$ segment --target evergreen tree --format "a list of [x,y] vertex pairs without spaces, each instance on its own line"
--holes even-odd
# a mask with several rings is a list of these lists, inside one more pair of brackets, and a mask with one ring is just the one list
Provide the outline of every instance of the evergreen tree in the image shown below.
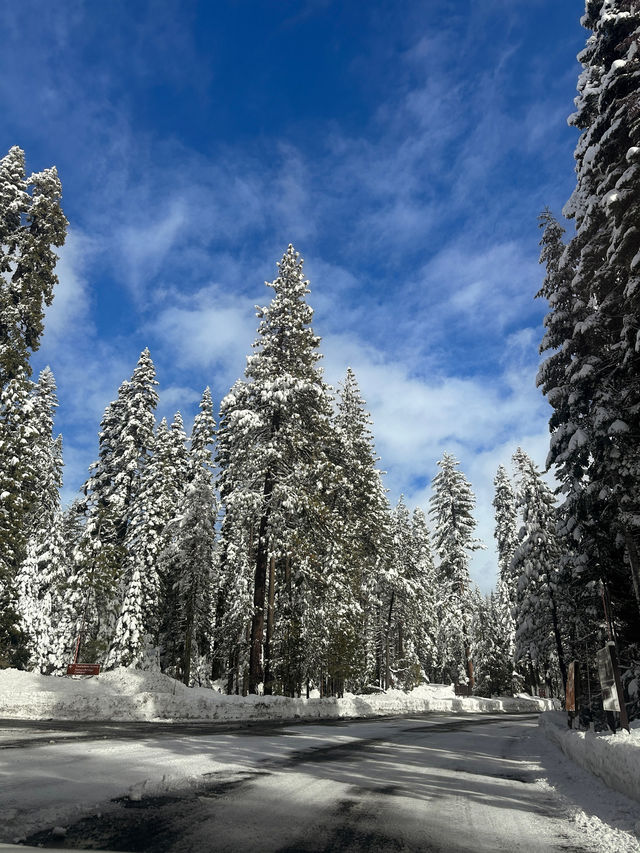
[[53,647],[49,655],[52,671],[58,673],[66,672],[66,666],[73,660],[82,624],[82,617],[86,603],[86,589],[83,585],[85,581],[84,571],[80,570],[79,549],[84,530],[84,506],[81,500],[77,499],[61,514],[60,529],[60,536],[63,554],[62,559],[65,569],[65,576],[61,589],[56,608],[51,610],[55,614],[53,640]]
[[[551,680],[550,671],[555,657],[564,688],[566,684],[567,673],[564,654],[558,591],[559,569],[563,547],[556,531],[556,517],[553,494],[543,480],[534,463],[520,447],[513,457],[518,473],[517,499],[523,523],[520,533],[520,544],[513,558],[514,568],[519,574],[516,640],[516,658]],[[538,686],[536,677],[533,686]]]
[[[298,253],[290,245],[279,264],[279,276],[269,285],[276,292],[269,307],[259,309],[260,322],[254,355],[248,358],[245,380],[237,383],[222,402],[219,433],[220,493],[228,518],[222,530],[225,536],[232,532],[237,542],[249,537],[250,559],[253,565],[253,613],[245,613],[250,622],[248,690],[254,694],[263,678],[263,655],[265,642],[265,616],[267,603],[276,598],[267,594],[267,577],[284,590],[290,587],[297,625],[290,619],[286,622],[293,635],[287,652],[289,689],[298,689],[307,675],[304,665],[306,642],[305,627],[311,624],[310,597],[314,580],[320,569],[319,559],[326,546],[326,532],[331,530],[332,501],[337,475],[328,450],[332,443],[331,410],[328,392],[317,365],[319,340],[311,330],[312,311],[305,299],[309,289]],[[223,541],[224,573],[241,568],[231,563],[231,542]],[[237,554],[243,563],[245,555]]]
[[104,653],[112,639],[127,585],[125,566],[127,551],[126,544],[132,519],[132,509],[140,488],[143,473],[149,461],[154,441],[155,410],[157,403],[155,371],[148,349],[144,349],[131,378],[120,386],[117,399],[108,405],[101,423],[98,460],[90,467],[90,477],[84,485],[86,524],[80,547],[81,556],[76,572],[78,587],[85,587],[89,599],[86,605],[90,614],[90,638],[96,646],[95,654]]
[[213,406],[211,392],[208,386],[204,391],[199,406],[199,412],[195,417],[190,439],[190,454],[196,471],[201,466],[212,479],[214,463],[212,450],[215,439],[216,426],[213,411]]
[[44,308],[52,303],[54,285],[57,281],[54,270],[57,257],[52,248],[63,246],[67,222],[60,208],[61,187],[55,167],[25,177],[24,151],[14,146],[0,162],[0,664],[20,665],[25,662],[25,637],[19,628],[16,607],[16,573],[26,558],[29,515],[37,499],[38,479],[32,466],[31,439],[36,434],[30,425],[33,414],[33,387],[29,380],[31,373],[30,354],[38,349],[43,328]]
[[[512,671],[515,682],[514,687],[519,687],[519,677],[515,669],[515,617],[517,605],[518,584],[519,578],[514,570],[513,558],[519,543],[516,498],[506,470],[501,464],[494,479],[495,493],[493,502],[496,525],[494,535],[496,540],[498,553],[498,574],[497,593],[491,604],[495,614],[496,630],[500,630],[501,647],[505,645],[511,662]],[[508,689],[503,686],[501,690]]]
[[26,517],[27,540],[25,557],[17,572],[16,584],[17,606],[22,631],[26,635],[30,666],[47,673],[57,665],[57,649],[58,641],[56,626],[68,568],[66,564],[60,503],[60,489],[62,485],[62,452],[61,437],[54,439],[52,435],[54,415],[57,404],[55,380],[50,369],[46,368],[41,373],[33,391],[29,432],[30,465],[24,468],[30,468],[33,481],[28,490],[33,496],[30,511]]
[[12,634],[11,600],[14,594],[14,584],[16,573],[25,556],[29,522],[31,517],[35,496],[32,491],[36,473],[32,439],[36,433],[33,427],[34,404],[33,385],[23,374],[10,380],[0,388],[0,458],[3,463],[0,468],[0,585],[2,592],[3,625],[6,632],[3,645],[8,655],[11,644],[10,635],[17,639],[17,634]]
[[494,482],[495,494],[493,505],[495,509],[495,536],[498,553],[498,565],[499,577],[507,586],[509,599],[511,606],[515,607],[517,579],[512,576],[511,569],[512,558],[518,545],[518,529],[516,500],[512,485],[505,469],[501,464],[498,468]]
[[504,610],[497,594],[493,593],[485,598],[478,595],[475,602],[473,618],[473,654],[476,682],[475,693],[486,696],[508,694],[512,692],[512,658],[504,622]]
[[[440,470],[433,480],[430,514],[434,522],[434,545],[439,558],[440,587],[445,595],[448,613],[441,621],[447,640],[454,646],[447,655],[458,663],[458,673],[450,673],[456,676],[461,675],[468,680],[470,688],[474,688],[474,672],[471,649],[470,623],[472,611],[472,599],[468,566],[470,553],[482,547],[481,543],[473,537],[476,522],[472,514],[475,504],[475,499],[469,483],[463,474],[456,469],[460,462],[446,452],[438,463]],[[464,654],[460,660],[460,649]]]
[[61,247],[65,241],[67,221],[60,207],[61,186],[55,167],[25,177],[24,152],[15,145],[0,162],[0,386],[4,386],[8,381],[31,373],[29,361],[30,354],[38,349],[43,329],[44,308],[52,303],[54,285],[58,282],[54,271],[57,257],[52,247]]
[[106,665],[140,665],[157,657],[157,650],[162,646],[162,665],[172,671],[176,664],[174,652],[175,642],[176,605],[174,592],[175,578],[164,576],[160,566],[161,556],[171,541],[167,526],[180,511],[191,475],[186,439],[182,418],[178,411],[170,427],[163,418],[156,431],[153,454],[143,469],[130,506],[130,517],[124,544],[123,585],[126,589],[112,641]]
[[172,629],[178,636],[177,649],[179,653],[177,673],[185,684],[208,684],[209,680],[213,617],[214,568],[216,561],[216,502],[212,487],[205,472],[201,470],[188,487],[183,503],[184,511],[168,524],[169,543],[161,557],[161,567],[166,576],[173,578],[176,607],[176,621]]
[[392,514],[391,521],[391,550],[389,562],[378,575],[378,607],[379,683],[385,689],[396,687],[398,675],[402,681],[405,675],[403,661],[405,641],[403,627],[404,605],[403,592],[408,599],[415,590],[411,587],[409,591],[405,590],[406,577],[412,573],[408,565],[410,561],[411,535],[410,517],[402,495]]
[[438,616],[438,591],[436,571],[433,558],[430,537],[424,512],[420,508],[416,508],[412,516],[411,535],[412,539],[411,548],[412,561],[416,583],[416,596],[411,610],[408,614],[407,623],[410,627],[412,640],[422,672],[432,677],[436,658],[436,639],[439,631]]
[[384,678],[382,683],[386,687],[397,686],[410,689],[425,679],[427,671],[432,669],[436,634],[435,572],[430,550],[429,536],[423,511],[416,509],[411,517],[401,495],[392,517],[392,557],[390,569],[383,576],[380,595],[382,620],[381,632],[384,642]]
[[354,373],[350,367],[343,383],[339,386],[334,424],[337,443],[336,461],[342,471],[343,486],[336,495],[336,514],[338,521],[332,536],[335,560],[328,562],[335,570],[327,574],[328,585],[336,603],[327,605],[328,623],[333,634],[333,644],[341,650],[332,654],[350,680],[350,689],[362,687],[376,680],[380,683],[383,667],[385,645],[383,632],[376,614],[381,612],[380,593],[393,561],[390,509],[377,462],[370,419]]
[[[548,269],[541,294],[550,301],[542,350],[554,350],[540,370],[539,382],[554,409],[550,425],[552,434],[549,462],[557,465],[564,501],[562,509],[563,525],[576,544],[577,556],[574,572],[582,572],[584,584],[606,583],[628,638],[639,640],[637,610],[640,605],[640,565],[637,540],[640,515],[638,433],[640,425],[640,395],[638,383],[638,312],[640,233],[636,227],[640,170],[638,141],[640,60],[636,47],[640,10],[627,0],[588,0],[582,22],[592,33],[579,57],[584,67],[578,83],[577,110],[569,121],[582,131],[576,150],[576,187],[564,210],[565,217],[575,220],[575,235],[564,247],[560,227],[545,213],[542,260]],[[629,586],[635,591],[636,616],[629,610]],[[625,576],[620,570],[624,554],[629,565]]]

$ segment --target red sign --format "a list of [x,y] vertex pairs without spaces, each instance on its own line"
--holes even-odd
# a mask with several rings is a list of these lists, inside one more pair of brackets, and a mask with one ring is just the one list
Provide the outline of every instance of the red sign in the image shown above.
[[100,665],[94,664],[81,664],[75,663],[67,666],[67,675],[98,675],[100,672]]

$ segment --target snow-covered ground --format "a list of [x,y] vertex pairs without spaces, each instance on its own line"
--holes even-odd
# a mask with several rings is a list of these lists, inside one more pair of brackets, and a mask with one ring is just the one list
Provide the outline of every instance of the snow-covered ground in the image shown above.
[[78,720],[204,720],[219,721],[319,719],[378,716],[429,711],[486,712],[512,712],[541,711],[553,707],[552,701],[528,697],[490,699],[455,697],[450,685],[424,685],[408,693],[398,690],[365,696],[348,694],[342,699],[327,698],[295,699],[277,696],[228,696],[207,688],[189,688],[162,673],[120,668],[95,677],[75,678],[46,676],[10,669],[0,670],[0,718]]
[[640,719],[631,723],[631,731],[619,730],[616,734],[604,732],[580,731],[568,728],[566,712],[550,711],[540,715],[539,724],[549,740],[558,745],[568,757],[585,769],[599,777],[610,787],[640,802]]

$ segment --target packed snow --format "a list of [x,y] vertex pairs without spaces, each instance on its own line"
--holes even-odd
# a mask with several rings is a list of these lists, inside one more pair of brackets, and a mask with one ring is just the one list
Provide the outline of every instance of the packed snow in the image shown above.
[[291,698],[279,696],[230,696],[208,688],[191,688],[157,671],[118,668],[94,677],[55,677],[11,669],[0,670],[0,717],[18,719],[97,720],[145,721],[188,720],[226,721],[357,718],[429,711],[486,712],[534,712],[553,708],[553,701],[525,696],[488,699],[478,697],[455,697],[452,685],[423,685],[408,693],[397,689],[370,695],[345,694],[344,698]]
[[566,712],[551,711],[540,715],[539,724],[549,740],[558,745],[566,755],[582,767],[600,778],[610,787],[640,802],[640,719],[631,723],[630,732],[619,730],[615,734],[608,732],[580,731],[568,728]]
[[[460,724],[459,715],[309,725],[193,736],[176,727],[176,733],[121,739],[117,736],[80,742],[59,741],[0,751],[0,841],[56,842],[53,829],[85,847],[94,847],[94,828],[153,819],[154,807],[168,846],[173,828],[179,850],[209,850],[214,832],[222,849],[254,849],[259,839],[262,850],[294,849],[312,824],[319,849],[331,849],[323,832],[384,830],[390,838],[415,840],[416,833],[432,833],[438,847],[487,851],[504,850],[516,839],[538,853],[563,846],[595,853],[638,853],[640,849],[634,830],[638,815],[637,804],[603,786],[601,782],[575,765],[544,737],[532,718],[467,718]],[[148,811],[137,811],[126,804],[147,800]],[[33,838],[32,833],[47,829],[49,838]],[[464,819],[460,819],[460,795],[464,795]],[[74,831],[77,821],[85,817],[90,819]],[[306,843],[299,849],[315,849]]]

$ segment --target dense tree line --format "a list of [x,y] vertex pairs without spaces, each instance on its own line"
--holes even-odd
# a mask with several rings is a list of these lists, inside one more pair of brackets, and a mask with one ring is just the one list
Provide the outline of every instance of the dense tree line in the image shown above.
[[513,456],[512,475],[501,465],[494,481],[498,578],[495,591],[483,598],[470,580],[469,559],[476,548],[473,492],[456,459],[445,452],[433,482],[429,513],[409,509],[402,498],[391,508],[376,457],[371,419],[351,368],[336,391],[325,383],[302,259],[290,245],[279,262],[269,305],[258,310],[258,334],[244,374],[223,398],[216,426],[211,392],[206,388],[189,437],[179,411],[170,423],[156,418],[158,380],[147,349],[101,419],[97,457],[76,503],[61,508],[62,443],[53,433],[57,387],[48,367],[32,382],[29,357],[38,348],[45,306],[50,305],[56,280],[54,248],[63,245],[66,225],[55,168],[26,178],[23,152],[14,147],[0,163],[0,664],[62,673],[81,637],[83,655],[107,666],[157,667],[189,684],[216,684],[229,692],[298,695],[409,688],[424,681],[453,681],[483,695],[521,691],[563,694],[569,661],[577,659],[595,684],[594,651],[611,638],[618,644],[631,701],[637,697],[640,611],[640,415],[639,354],[640,231],[637,227],[640,167],[639,10],[627,0],[588,0],[583,24],[590,29],[572,123],[582,131],[576,151],[577,186],[563,213],[577,226],[570,240],[549,210],[541,214],[544,279],[539,295],[549,302],[538,383],[553,408],[548,470],[555,477],[556,489],[521,448]]
[[[101,420],[97,455],[78,499],[66,510],[61,509],[62,447],[52,430],[57,403],[54,378],[48,367],[34,384],[28,380],[30,352],[36,350],[37,336],[33,331],[20,364],[13,364],[3,383],[2,453],[8,484],[3,497],[9,560],[3,574],[2,663],[62,674],[80,644],[82,657],[110,666],[158,667],[188,684],[221,683],[228,691],[301,694],[315,687],[324,695],[397,686],[409,688],[426,679],[462,680],[473,686],[474,609],[478,600],[468,577],[468,557],[473,547],[473,495],[454,458],[446,454],[434,483],[435,540],[432,545],[424,513],[410,512],[402,499],[391,509],[377,464],[371,422],[352,369],[335,393],[323,379],[302,260],[290,245],[278,266],[271,303],[259,311],[258,335],[244,375],[223,399],[216,428],[211,392],[206,388],[189,438],[179,411],[170,424],[155,417],[158,384],[150,352],[144,349],[130,378],[123,382]],[[42,274],[41,302],[50,303],[54,277],[52,247],[62,243],[57,230],[40,226],[39,256],[52,261]],[[10,176],[24,155],[14,148],[1,164]],[[49,215],[64,225],[57,183]],[[7,338],[17,338],[18,313],[6,318]],[[19,264],[12,263],[2,284],[14,287]],[[35,306],[33,328],[43,328]]]

